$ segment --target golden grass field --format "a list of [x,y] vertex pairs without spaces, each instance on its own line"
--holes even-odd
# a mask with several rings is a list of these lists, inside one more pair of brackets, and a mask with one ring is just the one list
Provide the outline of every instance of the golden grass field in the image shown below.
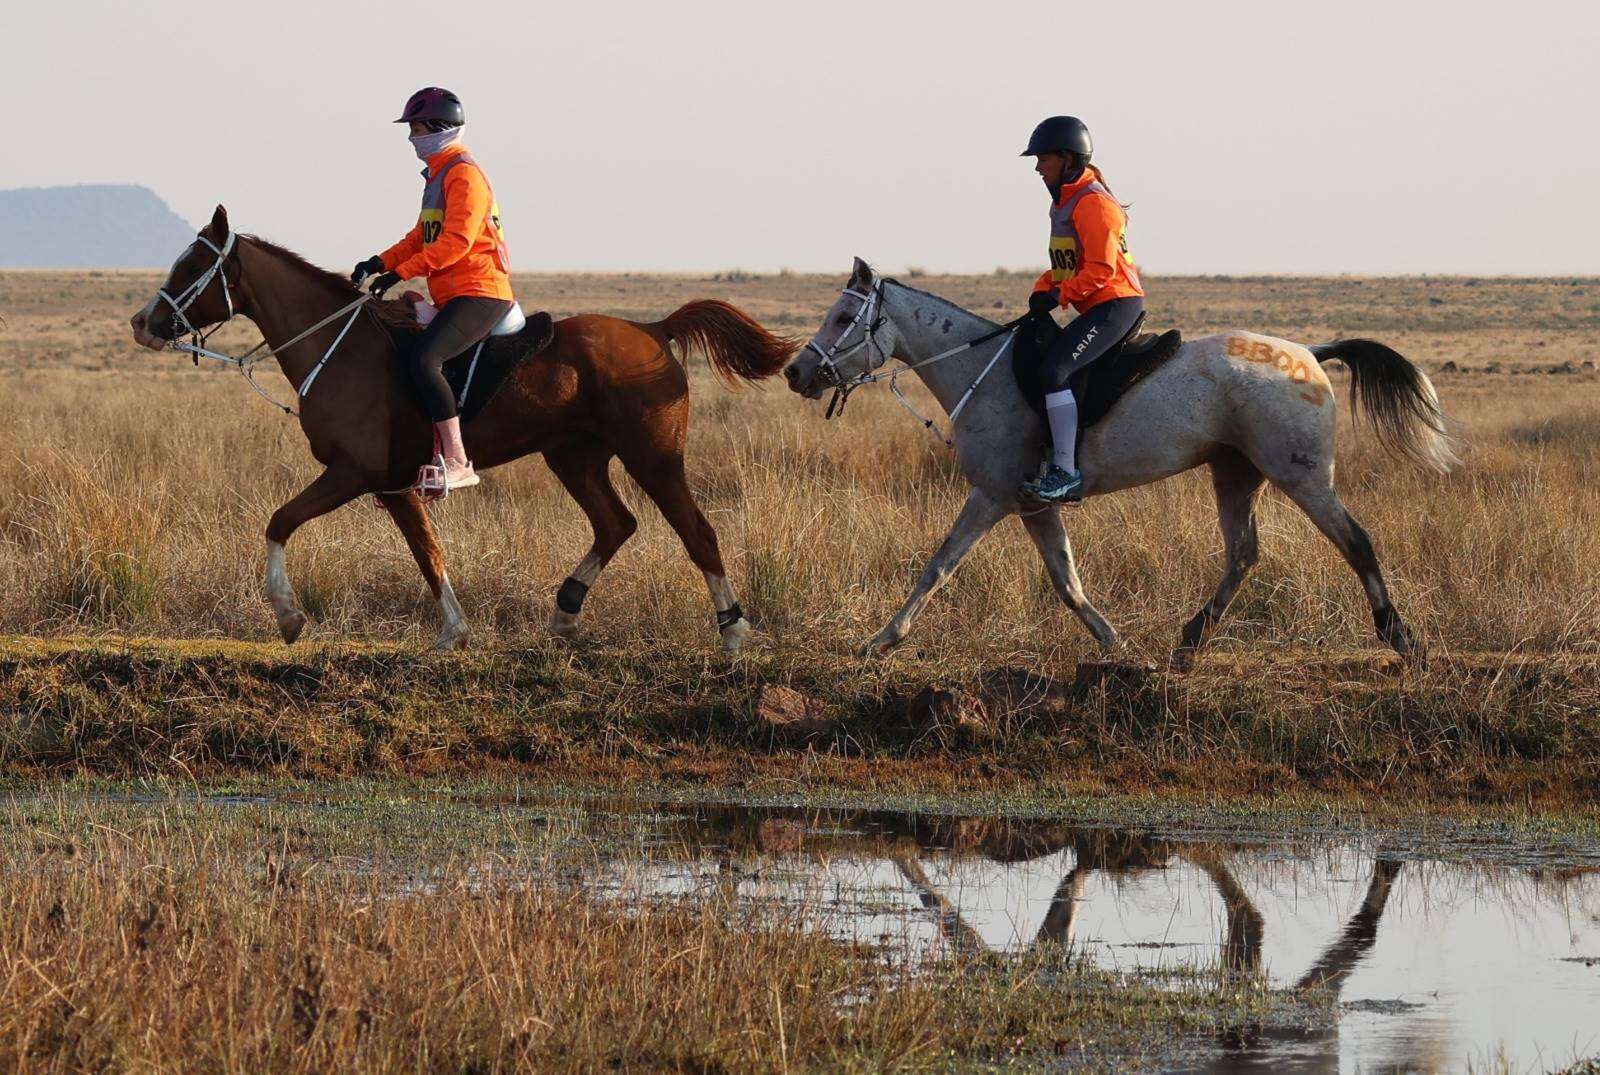
[[[1429,370],[1470,451],[1461,470],[1442,478],[1387,459],[1363,430],[1342,429],[1338,486],[1373,537],[1400,611],[1437,652],[1592,655],[1600,645],[1600,377],[1583,364],[1600,358],[1600,280],[1157,278],[1151,281],[1151,327],[1179,326],[1189,335],[1242,327],[1308,342],[1361,334],[1384,340]],[[0,273],[0,362],[6,402],[0,417],[0,631],[15,634],[272,638],[275,627],[261,596],[262,532],[270,512],[318,472],[293,421],[267,407],[234,373],[135,348],[125,322],[159,282],[155,273]],[[689,468],[695,491],[717,530],[741,600],[769,644],[841,662],[893,612],[953,518],[965,490],[948,457],[878,388],[857,393],[845,418],[830,422],[775,381],[763,390],[727,390],[695,362]],[[1216,582],[1221,557],[1208,479],[1202,471],[1084,505],[1068,521],[1088,593],[1141,656],[1159,661]],[[488,473],[484,486],[435,509],[455,585],[482,647],[542,633],[556,587],[589,546],[587,523],[537,458]],[[1021,527],[1006,523],[981,545],[915,626],[909,645],[932,661],[1049,666],[1093,655],[1093,642],[1055,599]],[[384,512],[363,501],[304,527],[289,544],[289,570],[312,621],[306,640],[381,639],[423,647],[437,630],[433,602]],[[1334,551],[1280,495],[1268,494],[1263,508],[1263,559],[1219,631],[1214,648],[1293,658],[1293,646],[1379,653],[1361,588]],[[601,579],[585,608],[585,631],[602,643],[710,650],[715,640],[703,584],[654,508],[622,480],[643,526]],[[520,276],[516,289],[527,307],[656,319],[691,297],[725,297],[775,330],[808,337],[841,282],[824,276]],[[917,278],[917,284],[998,319],[1016,314],[1030,285],[1025,274]],[[217,337],[225,346],[255,339],[243,323]]]

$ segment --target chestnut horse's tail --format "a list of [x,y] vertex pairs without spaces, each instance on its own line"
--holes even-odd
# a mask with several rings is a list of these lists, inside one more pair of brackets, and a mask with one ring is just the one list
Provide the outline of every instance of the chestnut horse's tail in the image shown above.
[[696,300],[683,305],[659,324],[671,339],[699,349],[705,354],[712,368],[725,383],[734,384],[736,378],[753,382],[772,376],[782,369],[799,347],[799,341],[773,334],[735,306],[719,300]]

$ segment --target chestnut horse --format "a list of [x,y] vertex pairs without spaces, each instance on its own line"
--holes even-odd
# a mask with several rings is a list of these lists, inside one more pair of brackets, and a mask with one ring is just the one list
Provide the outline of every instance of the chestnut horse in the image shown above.
[[[408,486],[432,453],[430,427],[393,343],[397,334],[419,331],[406,303],[371,301],[300,339],[296,334],[361,298],[354,284],[258,237],[231,234],[225,210],[219,205],[211,222],[175,263],[161,292],[131,319],[136,342],[151,348],[171,347],[182,330],[221,323],[237,312],[255,323],[297,392],[331,346],[335,349],[300,402],[299,421],[314,456],[326,468],[310,485],[276,511],[267,526],[266,590],[284,640],[292,643],[306,625],[287,576],[284,545],[298,527],[365,494],[375,494],[401,531],[440,607],[443,624],[435,649],[454,649],[465,642],[468,630],[424,503]],[[752,633],[724,571],[715,532],[695,503],[686,479],[684,457],[689,411],[687,376],[671,345],[695,345],[724,380],[758,381],[782,370],[797,344],[771,334],[730,303],[704,299],[688,303],[658,323],[637,323],[601,315],[581,315],[557,321],[549,348],[514,367],[493,399],[462,429],[466,448],[479,468],[494,467],[538,451],[587,516],[595,533],[592,547],[559,589],[550,629],[561,637],[575,633],[584,595],[638,524],[612,485],[608,467],[614,456],[660,509],[705,577],[725,650],[736,651]]]

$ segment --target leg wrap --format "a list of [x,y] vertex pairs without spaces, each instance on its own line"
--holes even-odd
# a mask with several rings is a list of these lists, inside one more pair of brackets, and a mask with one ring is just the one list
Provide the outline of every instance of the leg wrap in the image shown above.
[[718,612],[716,618],[719,631],[727,629],[743,619],[743,615],[740,605],[736,602],[730,608]]
[[563,612],[574,615],[580,613],[589,586],[578,580],[569,577],[563,583],[558,590],[556,597],[557,607]]

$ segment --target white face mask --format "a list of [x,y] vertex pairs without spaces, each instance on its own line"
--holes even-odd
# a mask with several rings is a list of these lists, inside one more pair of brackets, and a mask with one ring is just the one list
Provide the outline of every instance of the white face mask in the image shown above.
[[462,131],[462,127],[454,127],[442,131],[410,136],[410,140],[419,159],[425,162],[432,156],[459,141]]

